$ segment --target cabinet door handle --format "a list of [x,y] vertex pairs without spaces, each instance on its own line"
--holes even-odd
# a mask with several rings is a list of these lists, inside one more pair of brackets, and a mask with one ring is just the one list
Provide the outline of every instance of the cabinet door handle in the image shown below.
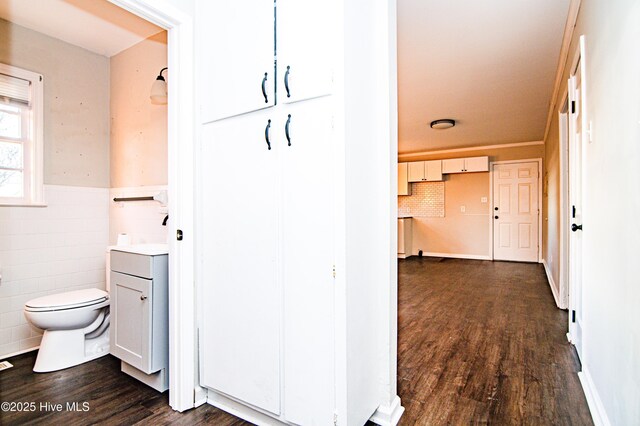
[[268,148],[268,150],[271,150],[270,135],[269,135],[271,123],[271,121],[269,118],[267,125],[265,129],[265,140],[267,144]]
[[291,120],[291,114],[289,114],[285,125],[285,132],[286,138],[288,142],[288,146],[291,146],[291,141],[289,129],[290,124]]
[[266,91],[266,85],[268,73],[265,72],[264,74],[264,78],[263,78],[261,87],[262,89],[262,93],[264,97],[265,101],[265,103],[268,103],[268,99]]
[[284,77],[284,81],[285,89],[287,94],[287,98],[289,98],[291,97],[289,87],[289,80],[290,66],[287,66],[286,71]]
[[140,298],[141,301],[143,301],[147,299],[147,296],[141,295]]

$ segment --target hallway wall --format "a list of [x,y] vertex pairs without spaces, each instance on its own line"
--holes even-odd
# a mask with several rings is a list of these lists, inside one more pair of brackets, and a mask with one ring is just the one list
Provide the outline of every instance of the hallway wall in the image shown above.
[[[583,314],[584,318],[583,381],[592,412],[604,424],[640,424],[640,371],[637,360],[640,353],[640,310],[636,307],[640,296],[636,263],[640,247],[640,226],[636,215],[640,208],[640,167],[640,78],[640,57],[636,48],[640,43],[640,3],[636,0],[583,0],[569,54],[573,59],[580,35],[586,35],[587,115],[592,124],[592,142],[585,146],[583,264]],[[549,173],[549,179],[559,186],[558,121],[556,115],[546,141],[545,166]],[[547,229],[548,237],[544,249],[545,258],[558,251],[559,237]],[[545,211],[556,220],[559,196],[556,190],[545,202]],[[571,58],[568,62],[555,110],[566,85]]]

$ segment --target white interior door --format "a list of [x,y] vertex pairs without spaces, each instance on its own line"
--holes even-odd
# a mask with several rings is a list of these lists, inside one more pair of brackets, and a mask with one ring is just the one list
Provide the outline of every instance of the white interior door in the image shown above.
[[212,123],[203,127],[201,169],[202,176],[201,187],[201,250],[202,314],[200,328],[201,362],[201,385],[221,392],[275,414],[280,414],[280,348],[281,290],[278,280],[279,272],[277,254],[279,249],[277,245],[279,230],[278,152],[273,143],[269,150],[265,139],[268,120],[273,118],[265,111]]
[[207,17],[207,23],[198,29],[199,56],[201,74],[201,115],[204,123],[269,107],[275,104],[275,51],[274,28],[275,22],[274,1],[265,0],[203,1],[198,1],[198,13]]
[[335,0],[318,1],[278,0],[276,4],[277,10],[277,51],[278,73],[278,103],[289,103],[331,94],[332,78],[333,37],[338,33],[338,28],[331,27],[337,21],[334,17],[336,4]]
[[287,421],[301,425],[333,425],[334,401],[334,317],[333,307],[334,293],[333,273],[334,255],[334,233],[333,178],[332,159],[334,150],[331,123],[331,97],[325,97],[288,106],[280,110],[281,118],[278,122],[282,130],[288,121],[288,139],[285,131],[279,132],[278,143],[283,155],[283,199],[282,218],[284,310],[284,413]]
[[575,73],[569,80],[569,85],[571,89],[571,107],[569,125],[570,132],[569,157],[569,173],[570,225],[571,229],[569,240],[569,282],[570,304],[569,326],[571,339],[576,348],[578,355],[582,358],[583,317],[582,312],[582,218],[583,214],[582,201],[582,177],[583,170],[582,163],[583,155],[582,102],[580,62]]
[[499,260],[533,262],[538,262],[539,246],[539,235],[538,162],[526,162],[522,163],[498,164],[493,165],[493,194],[494,208],[493,212],[494,222],[494,259]]

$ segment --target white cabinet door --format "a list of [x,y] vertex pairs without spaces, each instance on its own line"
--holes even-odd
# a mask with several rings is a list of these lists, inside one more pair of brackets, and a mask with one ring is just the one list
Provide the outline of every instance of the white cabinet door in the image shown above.
[[[280,413],[280,353],[281,289],[277,279],[280,273],[278,260],[280,228],[279,220],[280,208],[278,184],[278,151],[285,148],[273,141],[269,150],[265,139],[270,110],[212,123],[203,127],[201,165],[201,277],[202,287],[201,360],[201,384],[276,414]],[[271,137],[274,124],[269,129]]]
[[448,159],[442,160],[442,173],[446,174],[453,173],[462,173],[465,167],[465,163],[464,158],[459,158],[455,159]]
[[408,163],[408,182],[421,182],[426,179],[425,174],[425,166],[423,161],[418,162],[412,162]]
[[336,22],[335,15],[335,0],[320,1],[278,0],[276,4],[277,14],[277,52],[278,74],[278,102],[285,103],[295,102],[330,94],[332,83],[332,60],[334,49],[334,37],[339,33],[338,28],[331,27]]
[[112,271],[110,276],[111,284],[111,324],[110,353],[139,370],[150,373],[151,323],[151,308],[153,301],[152,280],[132,276]]
[[480,157],[473,157],[465,158],[465,163],[464,172],[485,172],[489,171],[489,164],[487,155]]
[[442,181],[442,160],[433,160],[431,161],[425,161],[425,177],[427,181]]
[[398,163],[397,177],[398,181],[398,195],[411,195],[411,186],[408,181],[408,163]]
[[220,1],[200,0],[198,4],[197,18],[199,63],[198,69],[200,88],[202,122],[209,122],[269,107],[275,104],[274,28],[275,22],[274,2],[267,0],[246,0]]
[[[284,107],[277,122],[281,129],[277,144],[283,155],[282,182],[283,191],[282,222],[283,235],[282,239],[284,306],[284,414],[287,421],[301,425],[333,425],[334,401],[334,321],[333,312],[334,286],[333,281],[334,243],[333,167],[334,149],[331,121],[331,96]],[[288,138],[284,127],[288,121]]]

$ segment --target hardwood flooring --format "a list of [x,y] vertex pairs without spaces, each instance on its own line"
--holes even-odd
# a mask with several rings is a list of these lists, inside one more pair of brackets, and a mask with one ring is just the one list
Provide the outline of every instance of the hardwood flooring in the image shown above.
[[406,410],[401,420],[401,425],[431,425],[484,424],[509,425],[531,424],[538,425],[591,425],[592,421],[577,374],[579,364],[573,348],[566,340],[567,313],[556,308],[542,265],[536,264],[414,257],[399,262],[399,330],[398,391]]
[[[410,258],[399,263],[399,335],[398,392],[406,409],[400,425],[517,424],[556,424],[591,425],[591,419],[576,373],[579,368],[576,356],[565,338],[567,314],[555,307],[542,266],[535,264],[489,262],[432,258]],[[14,367],[0,372],[0,401],[34,402],[39,406],[35,412],[0,412],[0,425],[49,424],[82,425],[90,424],[137,425],[187,425],[212,424],[218,426],[249,425],[237,418],[208,405],[180,414],[169,408],[167,393],[161,394],[120,372],[119,360],[109,356],[74,368],[52,373],[34,374],[31,370],[35,360],[35,352],[11,358]],[[40,410],[40,402],[65,403],[74,402],[89,402],[89,412],[55,411]]]

